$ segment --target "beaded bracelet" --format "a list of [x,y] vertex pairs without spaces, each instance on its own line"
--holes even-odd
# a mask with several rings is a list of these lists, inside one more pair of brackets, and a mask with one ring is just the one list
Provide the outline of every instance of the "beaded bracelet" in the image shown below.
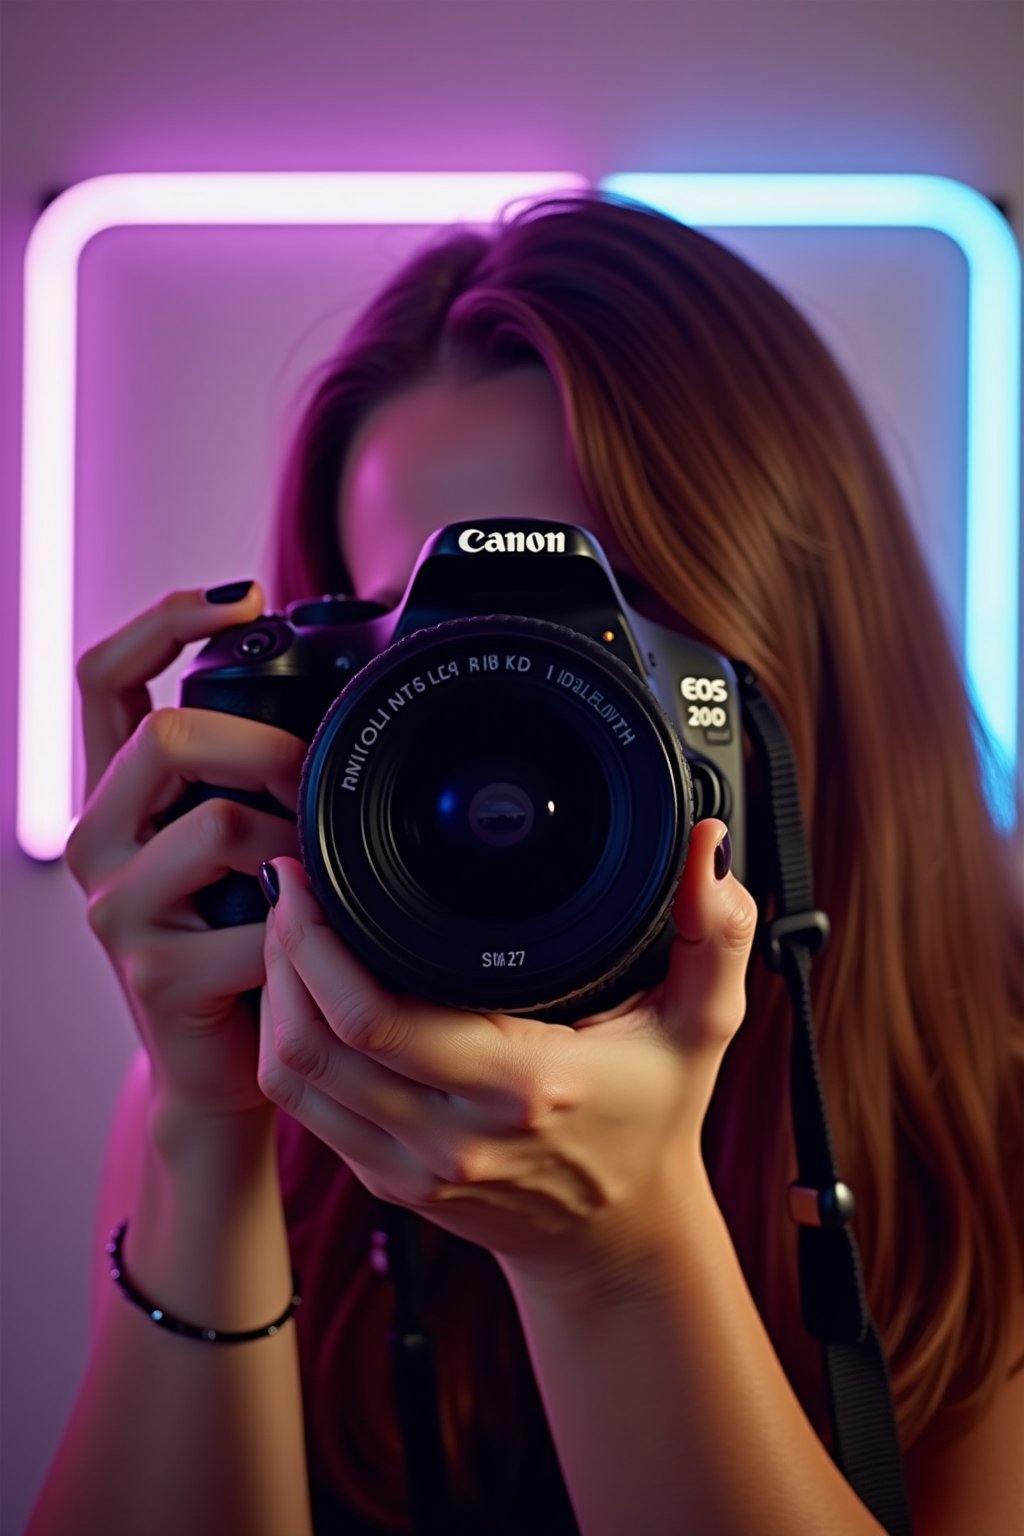
[[128,1223],[127,1217],[114,1229],[105,1249],[111,1258],[111,1276],[126,1299],[145,1312],[158,1325],[178,1335],[204,1342],[225,1344],[245,1342],[275,1335],[290,1318],[301,1303],[296,1274],[292,1275],[293,1293],[287,1307],[282,1314],[267,1326],[243,1331],[228,1331],[199,1327],[174,1317],[155,1304],[135,1288],[125,1274],[122,1265],[122,1246]]

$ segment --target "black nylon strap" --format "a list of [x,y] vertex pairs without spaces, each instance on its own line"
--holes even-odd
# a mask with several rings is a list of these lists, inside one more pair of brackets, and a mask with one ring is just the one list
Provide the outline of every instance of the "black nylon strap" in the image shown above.
[[842,1199],[845,1189],[838,1178],[814,1035],[810,988],[810,960],[828,938],[828,919],[814,908],[810,861],[808,857],[794,763],[788,737],[748,665],[734,661],[745,725],[756,752],[771,804],[768,844],[775,904],[774,917],[762,930],[763,957],[770,968],[784,975],[795,1019],[791,1045],[791,1104],[800,1194],[816,1193],[814,1225],[802,1220],[797,1237],[803,1323],[822,1344],[824,1370],[833,1435],[833,1458],[861,1500],[891,1536],[910,1536],[911,1524],[886,1362],[866,1298],[859,1253]]
[[394,1285],[395,1313],[390,1342],[397,1409],[406,1456],[409,1507],[415,1536],[446,1536],[447,1487],[436,1383],[431,1342],[422,1317],[422,1290],[421,1256],[417,1235],[417,1216],[398,1206],[379,1202],[379,1218],[386,1237],[387,1271]]
[[[809,1333],[818,1340],[857,1344],[865,1338],[871,1325],[857,1246],[849,1224],[798,1227],[798,1250],[803,1321]],[[791,1046],[791,1101],[799,1185],[821,1191],[836,1186],[838,1179],[814,1036],[810,992],[810,954],[803,945],[784,946],[782,966],[794,1011],[794,1029]]]
[[875,1324],[870,1322],[867,1336],[857,1345],[830,1343],[822,1347],[835,1451],[834,1458],[854,1490],[891,1536],[911,1536],[911,1523],[894,1423],[878,1408],[883,1392],[889,1398],[888,1370]]

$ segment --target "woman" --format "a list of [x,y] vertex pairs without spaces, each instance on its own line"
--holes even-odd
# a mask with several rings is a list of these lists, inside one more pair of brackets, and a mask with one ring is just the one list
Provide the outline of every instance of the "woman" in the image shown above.
[[[307,891],[289,823],[218,800],[155,832],[153,821],[191,779],[269,792],[293,807],[304,746],[266,725],[201,711],[151,710],[145,685],[190,642],[260,614],[266,594],[244,584],[211,595],[176,593],[81,659],[90,796],[67,853],[134,1016],[144,1047],[125,1087],[103,1180],[100,1231],[129,1215],[122,1259],[130,1283],[168,1312],[210,1329],[245,1330],[279,1315],[294,1262],[303,1296],[297,1325],[237,1348],[200,1347],[120,1302],[99,1254],[95,1347],[30,1533],[207,1530],[252,1533],[406,1529],[402,1453],[385,1352],[391,1283],[374,1268],[375,1195],[420,1213],[454,1532],[725,1533],[876,1533],[881,1529],[831,1462],[817,1345],[803,1332],[785,1190],[795,1171],[788,1113],[788,998],[751,949],[756,903],[731,874],[724,823],[698,823],[673,911],[679,934],[664,983],[571,1030],[503,1016],[458,1014],[391,997],[348,954]],[[970,710],[933,593],[892,483],[857,403],[818,340],[778,292],[718,245],[639,205],[597,194],[538,202],[485,233],[451,230],[401,270],[356,325],[311,398],[292,453],[277,526],[274,605],[326,589],[397,602],[426,534],[464,518],[552,516],[593,530],[640,612],[752,665],[793,743],[818,902],[832,916],[833,940],[814,968],[815,1019],[840,1168],[859,1200],[855,1223],[870,1304],[885,1346],[916,1531],[1017,1530],[1024,1499],[1012,1429],[1024,1403],[1021,1219],[1010,1192],[1021,1149],[1024,921],[1012,853],[993,829],[980,787]],[[266,924],[210,932],[189,897],[225,871],[261,868],[272,910]],[[264,983],[258,1039],[240,993]],[[750,827],[768,815],[752,773]],[[755,836],[747,880],[763,891]]]

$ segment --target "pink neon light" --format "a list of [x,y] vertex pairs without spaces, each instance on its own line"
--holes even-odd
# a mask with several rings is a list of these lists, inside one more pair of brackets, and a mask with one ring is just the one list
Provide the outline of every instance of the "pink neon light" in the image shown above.
[[75,394],[78,261],[87,242],[106,228],[133,225],[295,225],[491,223],[504,203],[553,191],[587,187],[587,178],[571,173],[225,173],[109,175],[76,184],[52,203],[33,228],[25,258],[25,291],[17,836],[22,849],[36,859],[60,858],[73,822],[72,791]]

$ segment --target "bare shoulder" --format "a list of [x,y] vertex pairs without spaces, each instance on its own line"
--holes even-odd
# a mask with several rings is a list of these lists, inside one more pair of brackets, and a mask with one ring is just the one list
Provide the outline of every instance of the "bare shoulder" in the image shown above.
[[[927,1433],[907,1458],[907,1479],[915,1536],[958,1536],[967,1531],[985,1532],[987,1536],[1019,1536],[1024,1530],[1024,1457],[1021,1453],[1021,1429],[1024,1424],[1024,1366],[1011,1373],[1003,1383],[986,1417],[973,1430],[956,1440],[944,1440]],[[1012,1363],[1018,1364],[1024,1355],[1024,1295],[1018,1298]]]
[[130,1061],[125,1073],[116,1103],[106,1147],[98,1192],[92,1256],[92,1295],[91,1318],[94,1330],[112,1290],[105,1246],[113,1227],[134,1210],[143,1158],[149,1085],[149,1058],[141,1047]]

